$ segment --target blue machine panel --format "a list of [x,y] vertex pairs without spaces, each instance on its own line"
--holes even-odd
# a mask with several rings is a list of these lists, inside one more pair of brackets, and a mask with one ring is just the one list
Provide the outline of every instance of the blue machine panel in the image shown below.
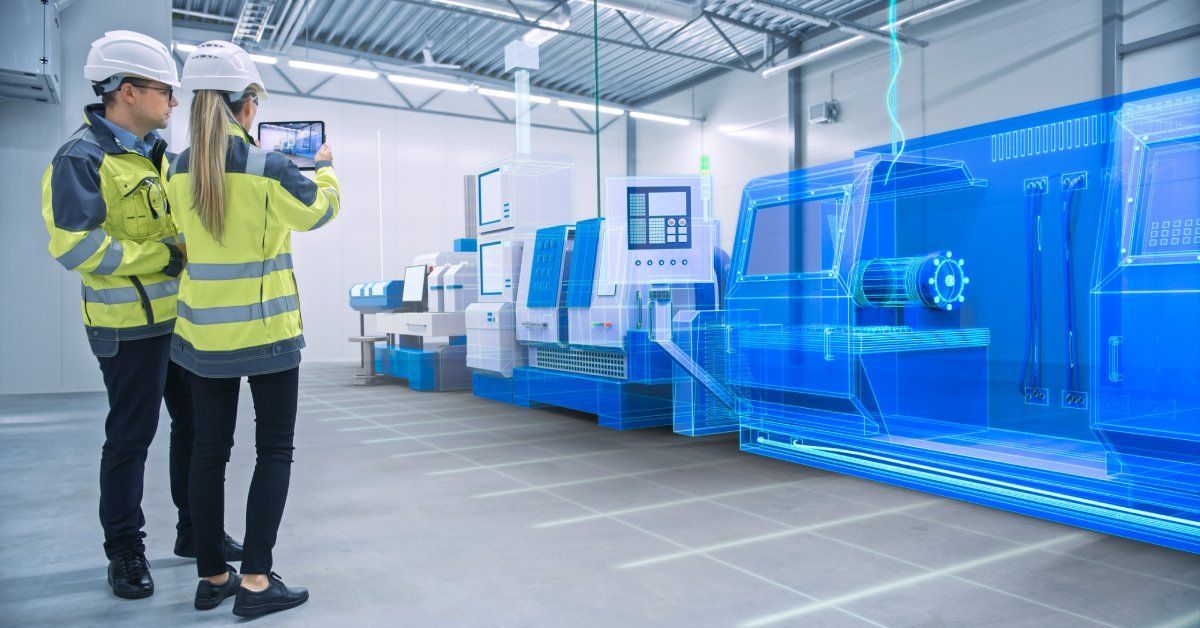
[[595,269],[603,218],[594,218],[577,223],[574,246],[567,288],[567,307],[590,307],[595,277]]
[[398,311],[402,308],[402,300],[403,280],[394,280],[392,281],[353,284],[349,290],[349,305],[353,310],[364,313],[376,313]]
[[538,230],[534,246],[527,305],[532,308],[548,308],[557,307],[561,285],[563,262],[567,232],[567,226],[555,226]]

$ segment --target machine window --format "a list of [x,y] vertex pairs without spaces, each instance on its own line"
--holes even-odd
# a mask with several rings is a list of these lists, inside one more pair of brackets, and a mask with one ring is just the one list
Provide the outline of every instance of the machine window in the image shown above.
[[840,199],[826,198],[756,207],[745,275],[750,276],[814,273],[832,270],[834,266],[834,255],[838,238],[838,226]]

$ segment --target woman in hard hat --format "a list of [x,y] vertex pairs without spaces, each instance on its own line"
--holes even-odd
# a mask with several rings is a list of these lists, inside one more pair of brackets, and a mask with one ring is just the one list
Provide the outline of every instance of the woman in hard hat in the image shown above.
[[[196,433],[190,477],[191,503],[199,577],[195,607],[210,610],[235,593],[234,615],[252,617],[301,605],[309,598],[306,589],[286,586],[272,570],[272,552],[288,491],[296,417],[299,355],[304,344],[297,286],[292,270],[291,230],[308,231],[325,225],[338,213],[340,198],[330,149],[325,145],[315,154],[316,182],[305,177],[285,156],[259,149],[246,129],[251,127],[260,101],[268,97],[253,61],[243,49],[226,41],[209,41],[190,53],[183,70],[183,89],[194,93],[190,113],[190,145],[169,169],[167,191],[175,220],[184,238],[188,263],[180,279],[177,317],[170,358],[191,373]],[[255,405],[257,461],[249,493],[241,577],[225,562],[220,551],[225,469],[233,442],[241,377],[247,377]]]

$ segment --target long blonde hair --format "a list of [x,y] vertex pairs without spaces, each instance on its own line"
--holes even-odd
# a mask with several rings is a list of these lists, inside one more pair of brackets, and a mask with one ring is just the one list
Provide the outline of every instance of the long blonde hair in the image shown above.
[[225,224],[225,178],[226,154],[228,143],[227,128],[232,116],[221,92],[213,90],[199,90],[194,93],[190,114],[190,189],[194,208],[202,224],[217,242],[222,242]]

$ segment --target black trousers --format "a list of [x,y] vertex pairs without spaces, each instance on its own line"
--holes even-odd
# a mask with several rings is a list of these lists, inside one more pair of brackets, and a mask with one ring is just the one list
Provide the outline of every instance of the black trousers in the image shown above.
[[[248,574],[270,574],[272,566],[272,551],[288,494],[297,409],[298,367],[281,372],[248,377],[255,410],[255,442],[257,458],[247,501],[246,528],[241,572]],[[196,434],[190,476],[191,509],[197,555],[197,570],[200,577],[220,575],[226,571],[221,546],[223,535],[225,470],[230,457],[237,416],[240,378],[205,378],[192,374],[193,403],[196,415]]]
[[109,560],[134,550],[144,552],[144,515],[141,507],[147,451],[157,431],[163,399],[171,418],[169,457],[171,495],[178,512],[177,532],[186,533],[191,526],[188,489],[188,471],[192,454],[193,418],[189,373],[169,360],[171,334],[142,339],[120,341],[116,355],[97,358],[103,375],[110,407],[105,424],[105,440],[101,457],[99,514],[105,537],[104,548]]

